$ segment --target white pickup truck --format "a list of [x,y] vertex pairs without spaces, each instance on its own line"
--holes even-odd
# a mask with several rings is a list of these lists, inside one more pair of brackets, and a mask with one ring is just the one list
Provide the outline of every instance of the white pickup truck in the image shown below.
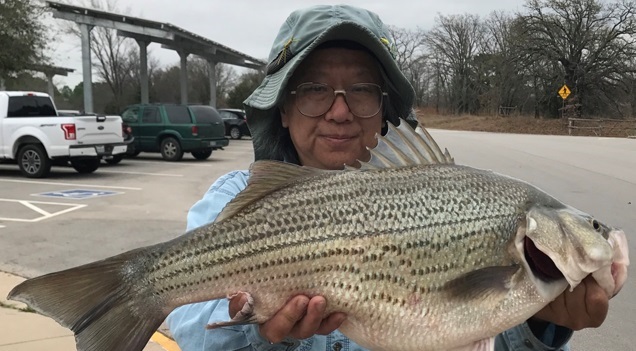
[[121,116],[88,115],[80,116],[59,116],[52,100],[47,94],[34,92],[0,91],[0,162],[17,163],[22,174],[31,178],[42,178],[48,175],[52,165],[70,165],[80,173],[91,173],[99,168],[101,158],[124,153],[130,140],[124,142]]

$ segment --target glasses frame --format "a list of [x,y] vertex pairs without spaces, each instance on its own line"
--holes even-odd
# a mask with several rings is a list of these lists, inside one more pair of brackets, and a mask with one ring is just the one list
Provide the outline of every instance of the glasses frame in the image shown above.
[[[331,108],[336,99],[339,94],[342,94],[350,112],[355,116],[361,118],[370,118],[376,115],[382,110],[383,105],[385,96],[388,96],[388,93],[382,90],[382,88],[379,84],[371,83],[356,83],[351,85],[345,89],[340,89],[336,90],[331,86],[327,84],[314,82],[305,82],[298,85],[295,90],[288,92],[292,95],[297,96],[297,92],[299,88],[305,85],[319,85],[327,87],[334,91],[334,97],[331,103],[327,109],[323,113],[315,115],[309,115],[305,113],[298,107],[297,98],[294,104],[297,110],[303,115],[307,117],[314,118],[321,116],[328,112]],[[376,86],[381,93],[380,98],[380,103],[377,111],[372,114],[365,116],[358,115],[353,112],[351,108],[347,99],[347,91],[353,87],[360,84]]]

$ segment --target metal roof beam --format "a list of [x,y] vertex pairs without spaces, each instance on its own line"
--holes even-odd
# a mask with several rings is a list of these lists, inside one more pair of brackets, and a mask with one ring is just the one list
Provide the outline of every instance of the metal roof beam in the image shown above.
[[62,19],[94,26],[104,27],[153,37],[159,39],[174,40],[174,34],[163,30],[146,27],[105,19],[97,18],[86,15],[72,13],[60,12],[56,10],[52,10],[54,18]]

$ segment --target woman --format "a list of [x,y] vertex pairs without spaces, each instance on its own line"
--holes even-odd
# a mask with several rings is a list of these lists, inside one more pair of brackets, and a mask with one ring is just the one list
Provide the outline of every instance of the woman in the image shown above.
[[[342,169],[343,165],[355,165],[358,160],[368,160],[367,148],[375,145],[375,133],[384,133],[387,120],[397,125],[399,117],[407,118],[413,124],[412,107],[415,93],[395,62],[395,50],[388,31],[377,15],[363,9],[347,6],[318,6],[293,12],[281,28],[270,53],[267,75],[261,84],[245,102],[248,121],[252,133],[256,159],[274,159],[324,169]],[[238,312],[247,300],[246,295],[238,295],[229,300],[218,300],[179,307],[168,318],[168,325],[183,351],[202,350],[364,350],[336,330],[346,317],[343,313],[335,313],[322,319],[328,301],[321,297],[295,296],[274,316],[262,325],[233,326],[214,330],[205,330],[204,325],[228,320]],[[599,326],[608,310],[607,296],[594,281],[588,279],[572,292],[566,292],[529,321],[498,335],[495,350],[565,350],[573,329]],[[246,186],[249,173],[236,170],[220,178],[188,214],[188,230],[213,221],[224,206]]]

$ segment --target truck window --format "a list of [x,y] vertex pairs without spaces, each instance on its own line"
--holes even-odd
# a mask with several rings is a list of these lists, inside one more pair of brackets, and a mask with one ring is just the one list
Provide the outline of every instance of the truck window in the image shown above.
[[8,111],[7,117],[53,117],[57,116],[55,109],[49,97],[29,95],[27,96],[9,96]]
[[211,124],[216,122],[220,122],[220,118],[219,113],[213,107],[209,106],[191,106],[190,108],[192,112],[195,117],[196,123],[200,123]]
[[173,124],[188,124],[192,123],[192,122],[187,106],[177,105],[166,105],[165,110],[169,121]]
[[161,123],[161,119],[157,107],[145,107],[143,113],[142,118],[142,122],[145,123]]

